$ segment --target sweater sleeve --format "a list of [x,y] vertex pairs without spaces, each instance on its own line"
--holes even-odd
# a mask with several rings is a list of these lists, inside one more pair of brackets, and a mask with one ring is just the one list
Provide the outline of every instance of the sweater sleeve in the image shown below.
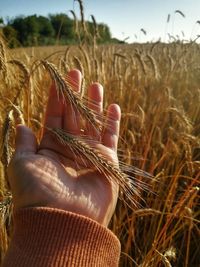
[[80,267],[111,266],[113,267],[118,266],[120,251],[120,244],[118,239],[111,231],[92,220],[84,216],[58,209],[38,207],[22,209],[15,214],[14,215],[14,231],[10,246],[3,263],[3,267],[34,267],[47,267],[51,266],[53,267],[76,266]]

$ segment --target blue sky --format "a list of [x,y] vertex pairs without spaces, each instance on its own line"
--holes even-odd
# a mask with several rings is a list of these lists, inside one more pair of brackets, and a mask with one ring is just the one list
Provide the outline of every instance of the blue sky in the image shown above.
[[[90,15],[93,14],[98,22],[103,22],[109,25],[113,37],[116,37],[122,39],[129,37],[129,42],[138,41],[156,41],[159,37],[167,39],[166,35],[167,31],[171,34],[182,36],[182,30],[185,35],[184,39],[194,38],[198,35],[200,35],[200,25],[195,22],[200,19],[200,0],[114,0],[83,0],[85,9],[85,19],[91,20]],[[50,13],[56,13],[65,12],[70,16],[69,10],[72,9],[78,14],[79,10],[77,1],[69,0],[0,0],[0,14],[3,18],[16,16],[19,15],[27,15],[36,14],[47,15]],[[178,9],[182,11],[186,17],[184,18],[179,14],[173,12]],[[147,33],[146,37],[140,30],[141,28],[145,29]],[[168,14],[171,14],[170,22],[166,24]]]

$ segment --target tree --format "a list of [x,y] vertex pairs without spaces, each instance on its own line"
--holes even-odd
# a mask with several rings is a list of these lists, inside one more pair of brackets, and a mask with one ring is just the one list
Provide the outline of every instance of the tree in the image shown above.
[[37,18],[37,16],[35,15],[31,16],[26,17],[24,23],[26,24],[27,30],[27,45],[36,45],[38,44],[39,30],[39,26]]
[[39,26],[37,21],[37,17],[36,15],[32,15],[32,16],[25,17],[19,16],[21,17],[17,17],[12,21],[10,22],[10,26],[11,26],[16,30],[18,39],[21,44],[25,46],[37,45],[37,41],[39,33]]
[[99,43],[108,43],[112,42],[111,35],[109,27],[105,24],[101,23],[99,24],[92,22],[87,22],[87,29],[88,31],[93,37],[96,36],[98,44]]
[[17,46],[18,45],[17,34],[16,30],[12,27],[12,26],[8,25],[4,27],[3,30],[3,34],[5,37],[7,41],[10,48],[13,48]]
[[100,42],[104,43],[106,42],[110,42],[111,40],[111,33],[109,28],[106,24],[102,23],[101,23],[99,24],[98,25],[98,29],[100,37]]
[[[90,36],[96,36],[98,42],[105,43],[111,42],[111,35],[110,30],[108,26],[104,24],[95,24],[95,28],[91,22],[86,22],[87,26],[87,30],[91,35],[87,34],[83,31],[80,32],[80,38],[78,39],[74,30],[74,24],[73,20],[69,18],[66,14],[63,13],[54,15],[51,14],[47,17],[34,15],[25,17],[23,16],[19,16],[11,20],[8,18],[7,27],[4,32],[4,34],[8,40],[12,40],[17,39],[19,44],[23,46],[29,46],[44,45],[55,44],[56,40],[61,44],[66,44],[77,43],[83,41],[91,43],[91,39]],[[97,27],[99,34],[97,37]],[[80,25],[80,21],[78,24]]]
[[27,26],[24,22],[24,17],[17,17],[12,21],[11,21],[9,26],[13,27],[13,28],[17,33],[17,37],[19,41],[22,45],[25,45],[27,36]]
[[43,16],[39,16],[37,19],[37,22],[39,26],[39,33],[41,36],[48,37],[53,37],[55,33],[55,32],[50,20],[47,18]]
[[66,14],[60,13],[62,14],[51,15],[50,13],[49,18],[50,20],[55,32],[57,40],[58,39],[60,39],[65,41],[66,42],[73,41],[75,38],[75,34],[73,30],[73,22]]
[[38,43],[40,45],[45,45],[54,44],[55,42],[55,32],[50,20],[47,18],[43,16],[39,16],[37,19],[38,24],[39,28],[39,32]]

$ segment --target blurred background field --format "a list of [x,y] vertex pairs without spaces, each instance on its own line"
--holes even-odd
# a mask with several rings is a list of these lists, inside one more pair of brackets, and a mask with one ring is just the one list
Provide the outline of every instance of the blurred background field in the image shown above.
[[160,267],[165,266],[195,267],[200,266],[200,208],[199,195],[200,186],[199,182],[200,170],[200,45],[195,41],[184,42],[180,40],[174,40],[168,44],[160,41],[145,43],[122,44],[118,43],[98,44],[98,28],[93,21],[94,31],[88,36],[80,19],[79,26],[81,37],[78,44],[67,46],[21,47],[13,49],[9,49],[4,36],[0,42],[0,111],[1,133],[0,202],[1,223],[0,240],[1,244],[0,254],[2,259],[9,243],[9,238],[12,231],[11,200],[9,189],[6,180],[6,168],[13,150],[15,125],[23,120],[40,136],[40,124],[43,120],[43,114],[51,81],[49,74],[39,63],[41,59],[46,59],[55,64],[62,73],[66,73],[72,68],[79,68],[84,76],[85,86],[85,94],[87,94],[87,87],[93,80],[102,83],[105,89],[105,98],[104,109],[112,102],[120,104],[122,111],[122,121],[120,134],[119,153],[120,159],[130,165],[135,166],[153,175],[151,179],[136,177],[149,185],[149,191],[139,190],[143,200],[136,196],[138,203],[138,208],[133,210],[120,200],[110,226],[121,241],[122,248],[120,266]]

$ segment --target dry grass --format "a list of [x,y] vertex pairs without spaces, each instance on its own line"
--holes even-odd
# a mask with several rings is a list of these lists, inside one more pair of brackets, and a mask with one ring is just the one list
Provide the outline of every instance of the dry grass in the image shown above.
[[[135,194],[135,199],[139,204],[140,208],[134,211],[125,203],[120,200],[112,221],[110,227],[120,239],[122,245],[121,266],[159,267],[164,266],[196,267],[200,265],[200,246],[199,242],[200,234],[199,184],[200,168],[200,78],[200,48],[196,43],[184,44],[173,43],[168,45],[158,43],[142,45],[115,45],[91,47],[83,45],[79,47],[59,47],[23,49],[8,51],[4,44],[0,46],[1,51],[0,90],[0,106],[1,114],[0,119],[2,126],[9,111],[13,113],[12,123],[15,124],[20,116],[35,131],[39,139],[40,129],[40,124],[43,120],[43,113],[47,98],[48,92],[47,88],[51,82],[51,77],[57,82],[60,93],[65,94],[67,85],[60,73],[64,72],[75,64],[84,69],[85,87],[96,79],[104,85],[105,91],[105,110],[109,103],[117,102],[122,107],[122,121],[120,135],[119,157],[122,162],[139,169],[135,184],[144,185],[137,188],[140,195]],[[89,110],[85,110],[85,99],[73,94],[71,102],[78,107],[81,114],[94,123],[100,119]],[[0,196],[4,208],[9,202],[9,191],[5,182],[4,165],[1,165]],[[9,242],[6,233],[10,234],[7,218],[1,232],[1,256],[2,258]],[[6,145],[13,148],[14,131],[10,130]],[[18,64],[8,64],[19,60],[27,69],[26,73]],[[1,134],[2,141],[8,137],[8,133],[2,129]],[[39,66],[40,59],[51,75]],[[80,148],[84,147],[82,141],[73,139]],[[130,169],[125,166],[125,175],[129,174]],[[143,171],[147,172],[154,177],[142,175]],[[118,175],[119,170],[115,167],[114,174]],[[146,190],[146,182],[152,190]],[[53,63],[47,66],[46,61]],[[2,156],[7,157],[3,151]],[[96,154],[91,157],[93,161]]]

